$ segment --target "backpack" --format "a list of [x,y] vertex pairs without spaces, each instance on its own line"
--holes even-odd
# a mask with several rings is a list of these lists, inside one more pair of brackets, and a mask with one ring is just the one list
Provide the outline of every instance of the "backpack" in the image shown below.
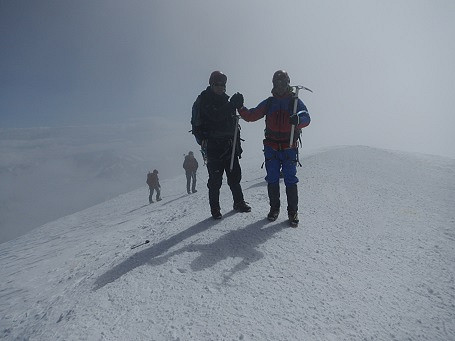
[[158,176],[153,173],[149,172],[147,175],[147,182],[146,180],[147,185],[151,186],[155,186],[158,182]]

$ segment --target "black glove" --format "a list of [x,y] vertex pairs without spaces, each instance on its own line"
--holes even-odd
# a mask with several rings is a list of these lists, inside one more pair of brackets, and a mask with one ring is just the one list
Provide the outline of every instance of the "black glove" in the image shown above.
[[233,108],[239,109],[243,107],[244,103],[244,98],[242,94],[238,92],[231,96],[230,103],[235,107]]
[[292,125],[296,125],[296,127],[299,123],[299,116],[296,114],[292,114],[294,115],[291,115],[289,119],[289,123]]

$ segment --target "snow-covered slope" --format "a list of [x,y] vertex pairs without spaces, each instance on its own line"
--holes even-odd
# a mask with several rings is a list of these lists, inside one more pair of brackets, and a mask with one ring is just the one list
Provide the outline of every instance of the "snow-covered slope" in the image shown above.
[[0,243],[13,239],[28,232],[34,228],[105,201],[132,190],[144,184],[147,172],[157,167],[164,178],[173,178],[182,172],[183,154],[188,153],[188,145],[195,146],[194,138],[188,131],[189,121],[173,122],[166,118],[155,117],[128,124],[110,124],[95,126],[13,129],[0,129]]
[[[299,170],[300,214],[301,224],[297,229],[289,228],[283,212],[274,224],[265,220],[268,208],[262,158],[242,158],[244,195],[253,208],[251,213],[234,213],[228,187],[223,183],[221,199],[223,219],[216,222],[209,218],[205,170],[201,168],[197,194],[186,195],[184,177],[162,181],[163,201],[147,206],[147,189],[143,188],[45,225],[17,239],[0,245],[0,338],[10,340],[271,340],[455,340],[455,334],[455,175],[455,160],[395,152],[364,147],[343,147],[301,155],[302,166]],[[129,248],[148,239],[150,243],[134,249]],[[284,185],[282,191],[282,211],[285,212]]]

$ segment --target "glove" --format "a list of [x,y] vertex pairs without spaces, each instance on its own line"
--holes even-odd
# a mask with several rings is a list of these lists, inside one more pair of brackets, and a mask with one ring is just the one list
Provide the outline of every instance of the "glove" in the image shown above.
[[289,123],[292,125],[296,125],[296,126],[298,125],[300,120],[299,121],[299,116],[296,114],[292,115],[291,115],[289,119]]
[[239,109],[243,107],[244,103],[244,98],[242,94],[238,92],[231,96],[230,103],[235,107],[233,108]]

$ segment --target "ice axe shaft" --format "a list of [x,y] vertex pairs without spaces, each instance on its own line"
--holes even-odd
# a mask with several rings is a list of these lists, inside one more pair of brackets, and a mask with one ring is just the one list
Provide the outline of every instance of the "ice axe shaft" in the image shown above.
[[[303,86],[298,85],[296,86],[292,86],[296,89],[295,90],[293,98],[294,98],[293,104],[293,110],[292,115],[295,115],[297,112],[298,98],[298,94],[300,89],[303,89]],[[295,130],[295,126],[294,123],[291,127],[291,131],[289,144],[289,148],[292,148],[293,144]]]
[[146,240],[142,243],[131,246],[131,249],[134,249],[138,247],[146,244],[149,243],[149,240]]
[[232,146],[231,158],[230,163],[230,172],[232,172],[234,160],[237,143],[238,129],[239,116],[235,115],[235,128],[233,141]]
[[[312,90],[306,87],[299,85],[295,85],[297,86],[290,86],[296,89],[293,97],[294,99],[293,111],[292,113],[293,115],[297,114],[298,96],[299,90],[303,89],[308,91],[313,92]],[[291,133],[289,143],[289,148],[292,148],[293,144],[295,129],[295,125],[292,125],[291,128]]]

